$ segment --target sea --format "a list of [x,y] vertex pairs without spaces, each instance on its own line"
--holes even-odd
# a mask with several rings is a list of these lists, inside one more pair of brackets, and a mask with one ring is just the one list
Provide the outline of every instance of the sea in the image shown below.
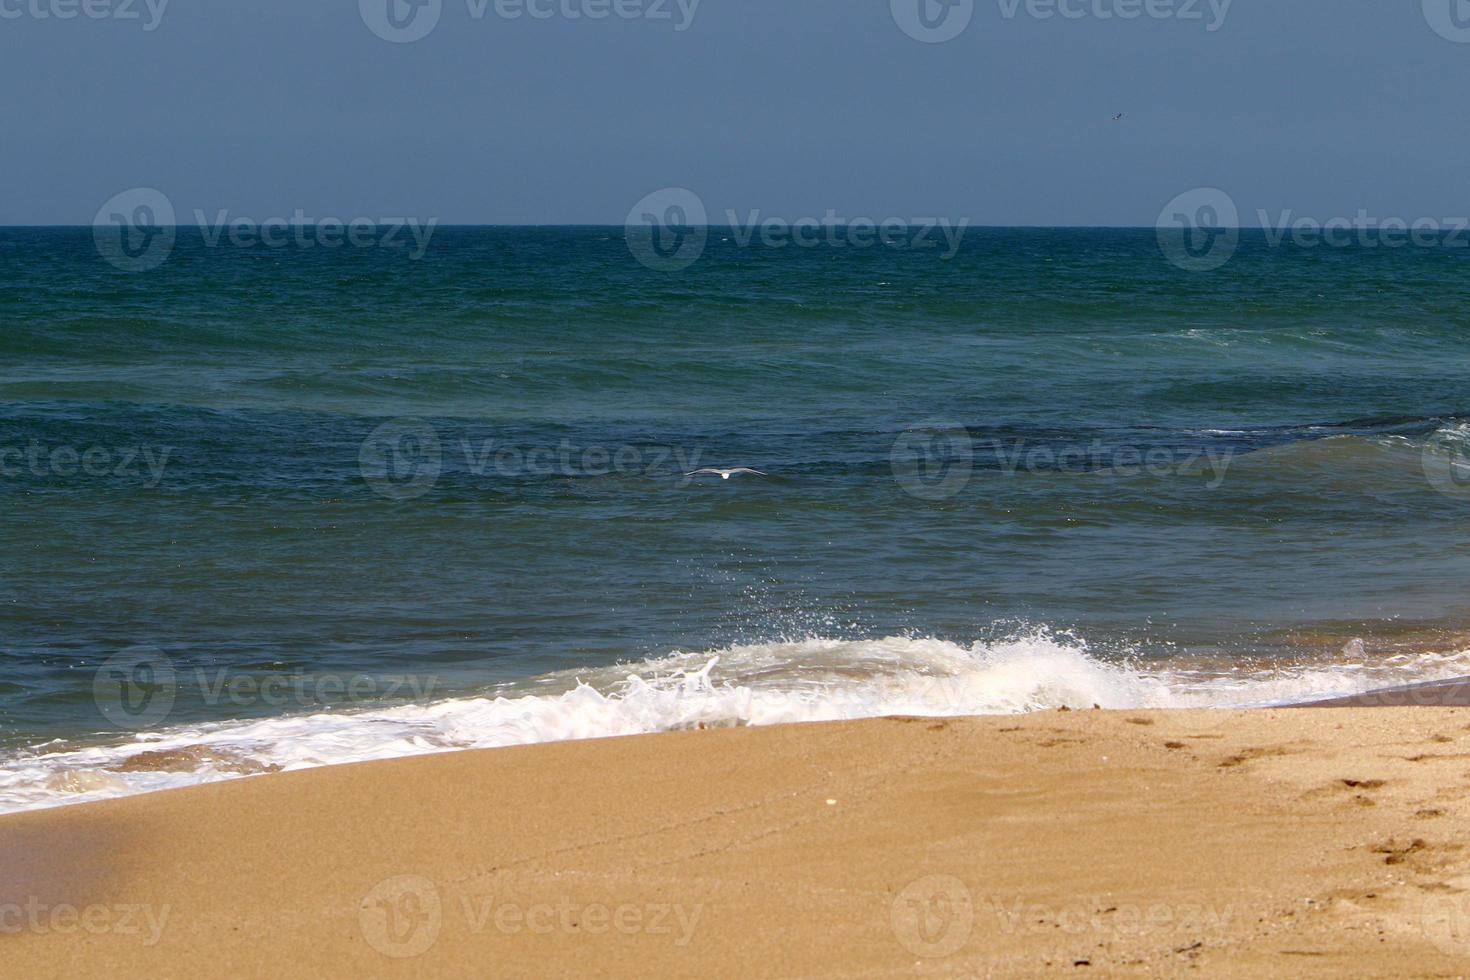
[[967,228],[957,245],[867,236],[776,241],[704,228],[692,261],[682,241],[643,243],[620,227],[437,227],[425,249],[299,235],[239,242],[180,227],[160,258],[147,241],[114,253],[96,228],[0,228],[0,811],[25,810],[334,763],[568,739],[887,715],[1001,714],[1056,709],[1240,708],[1301,702],[1470,672],[1470,254],[1453,240],[1315,242],[1244,230],[1222,264],[1181,259],[1155,229]]

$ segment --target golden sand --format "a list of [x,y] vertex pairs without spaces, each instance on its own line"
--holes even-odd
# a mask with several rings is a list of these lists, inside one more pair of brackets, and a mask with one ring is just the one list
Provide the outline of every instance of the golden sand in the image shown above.
[[982,719],[902,719],[696,732],[467,752],[288,773],[0,818],[0,976],[272,977],[317,976],[841,976],[932,975],[1454,976],[1470,974],[1470,709],[1414,707],[1232,712],[1050,712]]

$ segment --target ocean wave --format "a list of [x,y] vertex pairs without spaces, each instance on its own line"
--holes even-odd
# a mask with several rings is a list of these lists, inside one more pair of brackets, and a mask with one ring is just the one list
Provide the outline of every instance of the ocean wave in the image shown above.
[[47,744],[0,759],[0,812],[12,812],[187,786],[262,773],[448,751],[703,728],[835,720],[895,715],[940,716],[1013,714],[1052,708],[1231,708],[1279,705],[1470,674],[1470,652],[1402,654],[1370,662],[1359,643],[1350,643],[1335,660],[1256,669],[1104,659],[1075,637],[1039,631],[1000,642],[965,645],[934,638],[894,637],[870,640],[812,639],[743,645],[699,653],[679,652],[621,667],[546,675],[491,695],[448,698],[420,704],[171,727],[98,745]]

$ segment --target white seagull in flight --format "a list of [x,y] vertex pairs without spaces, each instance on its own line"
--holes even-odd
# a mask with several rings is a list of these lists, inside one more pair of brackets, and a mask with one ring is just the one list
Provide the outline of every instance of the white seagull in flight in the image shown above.
[[762,476],[769,476],[761,471],[746,467],[722,468],[706,467],[685,474],[687,478],[705,474],[718,475],[723,479],[727,480],[734,474],[752,474]]

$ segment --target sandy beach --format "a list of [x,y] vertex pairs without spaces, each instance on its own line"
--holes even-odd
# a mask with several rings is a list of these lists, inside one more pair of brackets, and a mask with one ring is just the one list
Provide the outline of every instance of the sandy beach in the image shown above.
[[1049,970],[1145,975],[1450,976],[1470,974],[1470,853],[1465,850],[1470,771],[1470,709],[1417,707],[1229,712],[1050,711],[1017,717],[904,719],[702,731],[447,754],[287,773],[0,818],[0,943],[7,976],[762,975],[766,976],[1027,975]]

